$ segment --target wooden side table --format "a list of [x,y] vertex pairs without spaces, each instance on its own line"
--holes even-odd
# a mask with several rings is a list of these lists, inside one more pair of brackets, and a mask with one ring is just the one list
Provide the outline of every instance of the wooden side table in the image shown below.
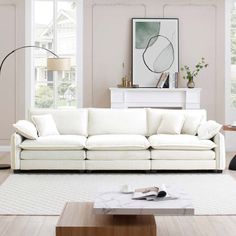
[[[229,169],[232,170],[236,170],[236,154],[231,161],[229,165]],[[226,131],[236,131],[236,127],[235,126],[227,125],[223,125],[223,130]]]
[[156,224],[155,219],[153,215],[95,215],[93,207],[93,203],[89,202],[67,202],[65,207],[60,217],[56,226],[56,236],[121,236],[156,236]]

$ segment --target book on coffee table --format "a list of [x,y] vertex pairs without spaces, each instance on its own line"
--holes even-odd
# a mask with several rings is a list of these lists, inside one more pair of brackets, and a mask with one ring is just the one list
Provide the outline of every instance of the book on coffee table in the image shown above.
[[151,187],[141,188],[135,189],[133,194],[132,199],[137,200],[149,200],[147,201],[158,200],[177,199],[177,197],[176,196],[172,196],[168,194],[166,189],[165,185],[160,186],[162,187]]

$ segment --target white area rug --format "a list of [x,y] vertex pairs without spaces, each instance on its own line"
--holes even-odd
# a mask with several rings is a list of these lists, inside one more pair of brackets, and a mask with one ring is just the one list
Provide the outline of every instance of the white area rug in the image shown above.
[[103,191],[118,190],[124,184],[131,184],[138,187],[157,185],[164,183],[167,185],[176,185],[188,192],[193,201],[196,215],[236,214],[236,182],[231,176],[224,174],[181,174],[18,174],[10,175],[0,187],[0,214],[33,215],[60,215],[66,201],[93,201],[98,193]]

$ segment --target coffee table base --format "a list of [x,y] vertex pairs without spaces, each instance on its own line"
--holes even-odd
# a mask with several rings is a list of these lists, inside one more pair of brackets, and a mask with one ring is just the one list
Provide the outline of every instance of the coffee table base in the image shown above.
[[118,215],[114,216],[110,215],[98,215],[94,214],[93,207],[93,203],[87,202],[79,203],[67,203],[60,217],[56,226],[56,236],[115,236],[152,236],[156,236],[156,224],[155,219],[153,215]]

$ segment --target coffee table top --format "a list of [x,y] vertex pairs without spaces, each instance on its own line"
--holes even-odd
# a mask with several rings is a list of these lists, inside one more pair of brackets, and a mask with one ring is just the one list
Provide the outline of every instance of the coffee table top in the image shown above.
[[190,198],[187,193],[179,189],[173,189],[169,188],[168,191],[174,192],[178,199],[164,200],[153,201],[139,200],[132,200],[132,194],[126,194],[119,192],[111,191],[113,192],[105,192],[100,194],[96,199],[94,203],[94,212],[97,214],[120,215],[194,215],[194,207]]

